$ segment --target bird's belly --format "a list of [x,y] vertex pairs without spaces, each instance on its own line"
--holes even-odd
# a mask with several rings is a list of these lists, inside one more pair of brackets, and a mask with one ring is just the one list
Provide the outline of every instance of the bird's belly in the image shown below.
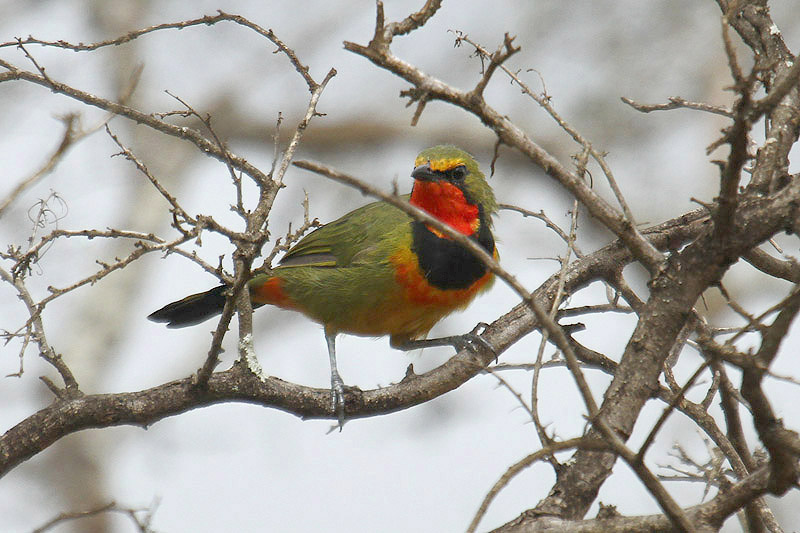
[[347,323],[333,324],[338,330],[361,335],[379,336],[389,334],[393,336],[413,339],[422,337],[441,319],[453,312],[465,308],[477,295],[490,287],[493,280],[492,272],[488,272],[468,287],[461,289],[442,289],[432,286],[421,272],[414,257],[407,252],[401,252],[390,258],[394,268],[393,290],[382,298],[376,298],[373,305],[367,305],[357,313],[351,314]]
[[365,336],[378,336],[389,335],[414,339],[424,336],[436,323],[449,314],[467,306],[477,293],[478,289],[458,295],[438,295],[430,294],[424,295],[420,287],[411,288],[399,287],[397,292],[390,297],[378,298],[371,304],[367,304],[326,322],[326,326],[338,331]]
[[286,289],[278,297],[265,289],[269,283],[260,283],[259,288],[262,297],[258,303],[268,303],[295,310],[335,331],[365,336],[378,336],[389,335],[411,339],[423,337],[442,317],[467,306],[477,295],[490,287],[493,275],[488,271],[468,287],[459,289],[443,289],[432,286],[420,270],[415,256],[407,249],[393,255],[388,262],[378,265],[336,268],[295,267],[279,271],[280,282],[274,281]]

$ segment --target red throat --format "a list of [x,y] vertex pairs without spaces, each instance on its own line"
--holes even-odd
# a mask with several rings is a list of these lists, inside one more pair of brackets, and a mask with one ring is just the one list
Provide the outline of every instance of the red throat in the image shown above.
[[479,223],[479,212],[478,207],[467,202],[462,191],[451,183],[440,181],[421,181],[417,180],[414,185],[411,196],[410,203],[422,209],[441,221],[446,223],[461,233],[467,235],[471,235],[477,230]]

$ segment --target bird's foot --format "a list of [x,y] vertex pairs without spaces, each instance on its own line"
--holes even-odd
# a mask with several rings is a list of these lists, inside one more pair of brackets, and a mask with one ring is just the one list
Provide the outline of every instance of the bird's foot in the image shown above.
[[342,431],[345,420],[345,408],[344,383],[338,372],[331,372],[331,411],[337,415],[339,431]]
[[485,339],[479,335],[488,328],[488,324],[481,322],[471,331],[466,334],[432,339],[411,340],[395,347],[405,351],[429,347],[440,346],[452,346],[458,351],[466,349],[477,353],[482,348],[487,349],[495,355],[496,360],[499,352]]
[[485,339],[481,335],[489,326],[488,324],[481,322],[468,333],[458,336],[450,337],[453,341],[452,346],[458,350],[468,349],[474,352],[476,352],[479,345],[485,348],[494,354],[496,360],[498,355],[497,350]]

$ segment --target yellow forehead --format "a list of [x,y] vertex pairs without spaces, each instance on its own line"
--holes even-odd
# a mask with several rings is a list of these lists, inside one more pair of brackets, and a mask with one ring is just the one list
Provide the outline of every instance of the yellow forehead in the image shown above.
[[446,171],[460,165],[464,165],[465,161],[461,158],[428,159],[420,156],[415,161],[415,167],[429,163],[432,170],[437,171]]

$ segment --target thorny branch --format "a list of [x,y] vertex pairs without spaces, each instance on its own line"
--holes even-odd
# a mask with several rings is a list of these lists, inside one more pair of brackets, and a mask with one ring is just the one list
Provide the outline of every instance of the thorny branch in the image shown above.
[[[305,418],[332,418],[329,390],[303,387],[274,378],[263,381],[240,365],[235,365],[231,370],[213,373],[206,388],[202,390],[191,387],[194,377],[138,392],[85,396],[80,401],[56,403],[23,421],[0,437],[0,476],[24,460],[44,449],[63,436],[87,427],[127,424],[150,424],[165,417],[204,405],[209,405],[223,401],[243,401],[277,407]],[[389,387],[356,393],[349,387],[346,391],[349,417],[355,418],[384,414],[424,402],[452,390],[477,374],[495,358],[494,353],[478,354],[460,353],[443,365],[425,374],[417,375]],[[566,276],[565,291],[571,293],[633,260],[626,248],[617,242],[603,248],[570,265]],[[538,321],[525,305],[521,304],[491,325],[482,336],[501,352],[539,326]],[[659,250],[673,242],[682,242],[698,234],[703,228],[703,215],[697,212],[694,218],[681,217],[643,232]],[[536,290],[534,296],[544,304],[551,303],[559,277],[555,276]],[[41,420],[52,420],[44,427]]]
[[[545,349],[549,333],[545,330],[542,335],[534,364],[533,374],[531,380],[531,407],[532,417],[541,445],[546,448],[552,443],[540,421],[538,403],[538,392],[539,378]],[[561,266],[559,273],[559,282],[556,295],[550,308],[549,315],[554,320],[565,296],[564,287],[564,279],[570,259],[570,255],[573,249],[577,234],[579,202],[575,201],[572,206],[570,228],[567,240],[567,251],[564,257],[559,259]],[[548,459],[556,473],[562,467],[552,454]],[[585,159],[586,151],[581,162],[584,166],[583,170],[585,171]]]
[[383,37],[390,25],[382,26],[382,6],[379,2],[378,22],[373,40],[367,46],[345,41],[345,49],[365,57],[378,66],[392,72],[412,84],[414,89],[402,93],[413,101],[421,99],[446,101],[475,115],[497,134],[499,141],[519,150],[535,164],[570,191],[592,214],[630,247],[645,266],[652,271],[657,270],[664,259],[638,233],[632,221],[611,206],[575,173],[571,171],[535,142],[531,137],[508,118],[489,106],[483,98],[475,97],[474,91],[464,91],[451,87],[442,81],[424,73],[419,69],[394,55]]
[[[96,131],[105,126],[113,118],[113,114],[109,114],[100,124],[84,130],[80,129],[80,115],[72,113],[60,118],[66,127],[61,141],[57,147],[41,168],[26,178],[21,180],[4,199],[0,200],[0,219],[11,204],[28,188],[53,171],[69,150],[73,146]],[[139,81],[142,70],[140,66],[133,72],[127,86],[120,97],[120,102],[125,103],[131,96]]]
[[[503,62],[514,52],[520,50],[511,48],[511,39],[506,33],[505,40],[506,47],[510,50],[505,54],[496,53],[490,54],[480,45],[461,32],[456,32],[456,45],[459,46],[463,42],[467,42],[476,49],[476,53],[482,58],[487,58],[491,60],[490,67],[494,65],[499,67],[521,90],[547,112],[565,132],[571,136],[573,140],[581,146],[583,151],[594,159],[601,168],[633,232],[637,232],[633,214],[617,184],[610,166],[606,163],[605,158],[585,137],[557,112],[551,103],[551,98],[546,93],[540,94],[535,93],[527,84],[522,81],[516,72],[512,72]],[[486,69],[483,78],[474,91],[476,96],[482,96],[482,88],[478,92],[478,87],[486,84],[494,69]],[[585,177],[587,160],[578,166],[578,176]],[[654,254],[649,257],[654,260],[658,259],[658,255]]]
[[[304,131],[313,117],[321,94],[328,82],[337,73],[332,68],[321,83],[315,81],[293,51],[275,36],[271,30],[266,30],[242,17],[219,12],[218,16],[171,24],[162,24],[127,34],[119,38],[90,45],[43,41],[30,37],[26,40],[16,39],[15,44],[36,68],[37,74],[24,71],[1,59],[0,64],[9,71],[0,76],[0,81],[23,80],[44,85],[87,104],[97,106],[110,112],[109,118],[94,130],[103,126],[122,152],[170,204],[174,227],[182,236],[170,242],[151,234],[111,229],[106,231],[88,230],[72,231],[56,230],[26,251],[13,247],[1,257],[15,261],[11,274],[3,270],[3,278],[14,284],[32,316],[18,332],[5,335],[6,339],[23,335],[23,353],[31,338],[39,344],[42,355],[60,371],[68,389],[77,390],[77,384],[65,364],[45,341],[40,314],[47,303],[81,286],[95,283],[110,273],[123,268],[148,252],[158,250],[179,254],[194,261],[232,287],[232,292],[213,340],[206,363],[198,375],[198,384],[202,386],[216,364],[221,340],[234,309],[232,303],[250,276],[250,266],[269,235],[265,227],[266,219],[286,171]],[[208,140],[192,130],[177,127],[128,107],[94,96],[53,80],[26,48],[26,44],[37,44],[83,51],[124,43],[148,33],[164,29],[179,29],[199,24],[213,24],[227,19],[252,29],[271,41],[284,53],[307,82],[311,96],[307,112],[298,125],[278,168],[265,175],[229,150],[213,130],[210,116],[203,116],[179,98],[189,112],[202,120],[214,140]],[[191,141],[203,151],[225,162],[238,190],[238,211],[246,220],[247,230],[243,233],[234,232],[216,223],[213,218],[200,215],[191,217],[138,158],[108,129],[107,122],[116,113],[154,128]],[[51,294],[35,304],[20,279],[40,257],[42,250],[58,237],[77,237],[136,238],[134,251],[124,258],[116,258],[113,263],[99,262],[102,270],[64,288],[49,288]],[[234,257],[234,276],[230,277],[219,267],[211,267],[195,254],[178,247],[191,239],[199,238],[204,228],[218,232],[229,238],[237,247]],[[74,131],[75,118],[70,118],[62,144],[42,170],[22,182],[3,203],[3,209],[15,199],[21,191],[52,168],[66,149],[79,137]],[[248,173],[262,190],[257,207],[245,213],[242,202],[241,182],[235,171]],[[249,310],[243,309],[242,321],[249,322]],[[127,91],[121,101],[126,100],[131,91]]]
[[267,30],[239,15],[226,13],[220,10],[216,16],[205,16],[195,19],[170,23],[164,23],[133,31],[116,38],[89,44],[79,43],[74,44],[63,40],[55,41],[46,41],[30,36],[25,39],[16,39],[10,42],[0,43],[0,48],[9,47],[23,47],[30,44],[67,49],[78,52],[83,51],[91,51],[110,46],[116,46],[127,43],[144,35],[161,30],[175,29],[179,30],[193,26],[206,25],[210,26],[223,21],[229,21],[251,29],[271,41],[279,51],[286,55],[295,69],[303,76],[311,91],[317,83],[309,76],[308,67],[302,64],[295,52],[278,38],[272,30]]
[[83,511],[67,512],[61,513],[40,526],[33,530],[33,533],[43,533],[67,522],[73,521],[95,516],[106,513],[116,513],[128,517],[140,533],[155,533],[150,526],[157,507],[155,504],[149,508],[141,509],[121,506],[112,500],[111,502],[91,509]]
[[[613,430],[626,436],[648,394],[645,387],[631,395],[638,386],[652,387],[661,371],[663,359],[671,353],[678,335],[684,328],[683,320],[705,288],[717,283],[729,265],[770,235],[766,233],[752,244],[742,246],[742,234],[737,232],[735,218],[742,213],[739,192],[740,171],[748,157],[747,144],[755,108],[750,97],[756,77],[743,75],[727,33],[728,19],[724,19],[723,38],[739,96],[733,115],[734,123],[723,138],[731,145],[730,157],[723,168],[720,195],[713,211],[713,231],[708,235],[712,262],[691,255],[702,249],[699,245],[673,257],[673,265],[665,267],[669,274],[664,276],[659,257],[638,244],[638,238],[619,222],[622,218],[600,202],[564,169],[504,117],[496,116],[482,98],[483,89],[488,82],[485,73],[472,93],[461,92],[428,75],[393,55],[386,40],[379,39],[387,25],[380,5],[374,37],[367,47],[346,41],[345,47],[410,82],[415,87],[401,94],[419,102],[414,122],[418,119],[425,102],[437,99],[451,103],[476,115],[497,134],[500,141],[523,152],[548,173],[563,184],[600,220],[637,253],[637,258],[650,268],[654,292],[650,299],[637,308],[641,319],[607,394],[607,399],[641,397],[634,404],[604,405],[605,417],[592,420],[603,437],[616,444],[614,449],[633,466],[643,466],[615,437]],[[581,483],[593,487],[582,502],[573,508],[562,499],[558,504],[554,497],[566,494],[577,502],[580,498],[574,488],[579,477],[561,476],[553,493],[537,510],[541,513],[551,513],[573,518],[581,517],[610,471],[613,461],[599,461],[596,453],[579,451],[576,455],[586,462],[576,461],[568,468],[579,476],[593,469],[597,476],[587,484],[585,476]],[[692,289],[681,297],[673,279],[685,284],[689,272],[694,276],[705,268],[706,273]],[[674,523],[684,529],[691,528],[680,510],[664,508]],[[655,495],[660,490],[646,469],[636,471]],[[645,345],[652,332],[670,324],[663,336],[650,346]],[[634,361],[640,361],[644,356],[654,362],[646,376]],[[793,133],[782,146],[790,146],[797,139],[797,127],[793,127]],[[624,203],[620,201],[627,223],[634,221]],[[766,12],[750,12],[752,19],[767,19]],[[494,56],[472,43],[485,60]],[[698,105],[698,109],[720,112],[722,110]],[[663,493],[658,502],[671,505]],[[779,187],[786,185],[785,176],[772,176],[781,179]],[[790,83],[780,87],[788,96]],[[682,267],[683,272],[677,275],[674,266]],[[754,165],[757,172],[764,158]],[[540,97],[543,103],[549,104],[548,98]],[[796,108],[792,122],[797,123]],[[664,312],[671,307],[677,313]],[[610,178],[615,193],[619,192]],[[547,509],[548,502],[556,505]],[[773,40],[776,32],[770,31]],[[660,315],[653,314],[658,308]]]
[[56,166],[59,161],[72,145],[78,140],[79,136],[77,129],[78,116],[74,114],[65,116],[62,120],[65,126],[65,130],[61,141],[53,153],[41,168],[26,178],[20,181],[4,199],[0,200],[0,217],[2,217],[7,208],[27,189],[51,172]]
[[18,294],[19,299],[23,301],[30,316],[24,327],[25,331],[25,339],[31,339],[38,345],[40,356],[53,366],[60,374],[64,382],[66,395],[71,396],[80,395],[77,382],[71,371],[62,358],[47,341],[41,315],[43,304],[36,304],[22,281],[13,277],[8,271],[0,267],[0,279],[14,287]]
[[[522,531],[542,527],[592,531],[716,530],[732,514],[744,509],[751,531],[780,530],[762,495],[782,493],[797,483],[800,436],[783,426],[762,386],[800,307],[798,290],[764,313],[750,313],[728,296],[726,304],[745,319],[745,327],[713,328],[700,319],[694,305],[709,287],[722,287],[722,278],[729,266],[742,257],[764,274],[798,283],[800,269],[793,257],[775,258],[757,247],[781,231],[797,231],[798,176],[788,176],[788,154],[797,139],[800,109],[800,69],[760,2],[718,0],[723,13],[722,37],[737,97],[732,109],[671,97],[668,103],[649,106],[622,99],[640,112],[685,108],[725,116],[733,121],[713,147],[727,144],[731,150],[721,168],[719,196],[701,209],[652,228],[640,230],[603,154],[555,111],[547,94],[533,92],[505,62],[520,51],[508,33],[494,53],[459,32],[456,40],[473,46],[482,63],[481,77],[470,91],[455,89],[392,54],[392,40],[420,28],[440,9],[441,1],[428,0],[422,8],[399,22],[386,22],[382,2],[378,2],[374,36],[366,47],[347,41],[344,46],[412,84],[402,95],[417,105],[412,122],[416,124],[429,101],[446,101],[480,118],[500,142],[520,151],[573,194],[577,202],[620,239],[594,253],[583,253],[575,243],[575,218],[570,233],[560,230],[541,212],[538,217],[559,232],[576,260],[563,259],[561,271],[532,292],[470,240],[394,196],[378,191],[359,180],[318,164],[298,161],[297,165],[361,189],[425,221],[470,249],[517,292],[523,302],[487,328],[483,335],[500,353],[531,331],[540,330],[559,347],[574,377],[586,403],[590,428],[584,435],[563,441],[542,436],[542,447],[514,465],[488,493],[469,528],[474,531],[490,503],[517,473],[539,459],[552,458],[559,476],[548,498],[500,531]],[[115,39],[88,44],[27,38],[0,44],[20,49],[34,69],[29,72],[0,59],[0,81],[25,80],[186,141],[225,164],[237,190],[237,212],[245,219],[246,231],[235,232],[202,215],[190,215],[128,147],[106,128],[116,145],[167,201],[179,238],[172,240],[133,230],[55,230],[23,250],[16,248],[0,255],[14,263],[8,270],[0,266],[0,278],[13,287],[31,317],[17,331],[4,334],[38,346],[41,356],[60,372],[65,388],[48,383],[58,400],[0,436],[0,476],[65,435],[86,428],[125,424],[144,425],[193,408],[225,401],[244,401],[279,408],[302,417],[331,417],[328,391],[304,387],[260,375],[251,354],[251,308],[243,290],[268,235],[267,218],[304,131],[316,113],[318,99],[335,70],[318,83],[292,50],[271,32],[237,15],[219,15],[143,28]],[[31,44],[83,51],[122,44],[152,32],[231,21],[268,39],[305,80],[312,98],[282,157],[277,154],[271,170],[265,173],[232,152],[213,130],[211,119],[179,99],[203,123],[210,136],[165,121],[170,114],[148,114],[55,81],[28,50]],[[151,251],[175,252],[195,261],[232,287],[205,362],[197,375],[140,392],[83,396],[67,365],[45,338],[41,312],[47,303],[71,290],[97,281]],[[710,464],[687,476],[719,487],[716,496],[701,505],[681,509],[643,458],[673,409],[691,418],[713,443]],[[131,255],[101,264],[99,271],[36,302],[24,284],[26,274],[48,246],[61,238],[122,238],[135,240]],[[486,369],[496,354],[458,354],[442,366],[424,375],[409,374],[401,383],[372,391],[347,390],[348,414],[354,418],[378,415],[410,407],[447,392]],[[582,148],[575,171],[549,154],[532,137],[484,101],[485,89],[496,71],[504,72]],[[633,309],[638,321],[619,362],[586,347],[565,334],[555,321],[558,316]],[[611,511],[595,519],[581,520],[619,457],[626,461],[661,506],[665,514],[625,518]],[[180,247],[206,230],[226,235],[235,247],[233,276]],[[655,397],[668,405],[638,451],[625,444],[644,404]],[[235,311],[239,313],[240,360],[228,371],[215,372],[221,340]],[[598,279],[609,285],[609,303],[558,311],[561,300]],[[706,359],[690,379],[680,386],[670,370],[685,343],[698,348]],[[23,180],[0,205],[0,216],[25,188],[50,171],[73,140],[69,121],[61,144],[40,171]],[[589,156],[602,170],[620,208],[608,204],[583,178]],[[638,296],[622,275],[622,268],[635,260],[649,270],[648,298]],[[599,368],[613,378],[599,407],[582,374],[585,368]],[[746,405],[768,457],[760,462],[744,436],[740,405]],[[304,225],[275,244],[263,267],[317,221],[310,219],[306,198]],[[255,209],[247,212],[241,188],[241,173],[250,176],[261,191]],[[753,124],[766,115],[766,141],[755,155],[747,151]],[[755,68],[745,74],[730,28],[754,51]],[[714,375],[701,401],[690,401],[687,394],[708,366]],[[749,330],[762,336],[758,353],[746,353],[736,344]],[[708,410],[718,396],[725,416],[724,431]],[[731,365],[742,371],[742,386],[738,390],[727,372]],[[570,463],[557,464],[554,452],[576,450]],[[545,364],[519,366],[536,374]],[[538,214],[523,208],[512,208],[530,217]],[[767,94],[759,100],[754,97],[761,86]]]
[[[276,172],[271,175],[269,180],[261,183],[259,202],[253,211],[246,216],[246,234],[256,237],[251,243],[238,242],[234,258],[234,279],[228,290],[229,294],[218,325],[213,334],[211,346],[204,364],[197,373],[197,386],[205,387],[214,369],[219,363],[219,355],[223,338],[235,310],[239,312],[240,328],[240,340],[252,334],[252,310],[249,299],[240,296],[251,275],[252,264],[269,236],[265,226],[270,211],[287,170],[301,141],[303,134],[313,117],[317,115],[316,108],[322,93],[330,80],[336,75],[336,69],[330,69],[320,84],[314,83],[305,115],[298,124],[278,166]],[[247,354],[243,350],[242,354],[245,361],[251,360],[243,356]]]
[[683,108],[687,109],[704,111],[710,113],[732,118],[733,114],[732,111],[722,106],[716,106],[705,103],[688,101],[680,97],[668,97],[669,103],[661,104],[644,104],[638,103],[627,97],[621,97],[622,101],[640,112],[649,113],[655,111],[681,109]]

